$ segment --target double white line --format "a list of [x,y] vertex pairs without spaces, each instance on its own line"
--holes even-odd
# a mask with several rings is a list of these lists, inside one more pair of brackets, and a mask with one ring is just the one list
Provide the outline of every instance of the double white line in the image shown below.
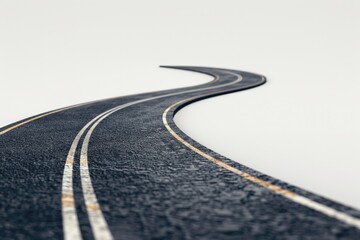
[[[73,186],[73,166],[75,153],[81,138],[89,127],[91,127],[86,135],[81,148],[80,161],[80,170],[81,182],[87,211],[92,229],[95,239],[113,239],[98,202],[91,181],[88,164],[88,146],[91,135],[98,124],[108,116],[117,111],[136,104],[161,98],[187,93],[213,89],[219,88],[238,83],[242,79],[240,75],[226,71],[222,71],[237,76],[237,80],[226,84],[203,88],[162,95],[132,102],[113,108],[97,116],[88,123],[79,131],[72,144],[68,153],[64,169],[62,185],[62,208],[64,235],[65,239],[82,239],[75,204]],[[168,131],[179,141],[192,150],[202,156],[220,166],[248,180],[295,202],[346,223],[360,229],[360,219],[356,218],[310,199],[277,186],[234,168],[219,160],[203,152],[184,140],[176,133],[172,130],[167,121],[167,116],[171,109],[182,103],[194,99],[190,98],[178,102],[167,108],[163,114],[163,122]],[[94,102],[88,102],[48,112],[29,119],[14,125],[0,132],[0,136],[16,128],[49,115]],[[219,81],[219,76],[216,76],[215,81]]]
[[[97,125],[110,115],[122,109],[141,103],[153,100],[182,94],[220,88],[238,83],[243,79],[240,75],[226,71],[222,71],[228,74],[235,75],[237,79],[229,83],[215,86],[202,88],[167,94],[135,101],[118,106],[103,113],[94,118],[81,129],[75,138],[72,144],[68,154],[64,169],[62,188],[62,207],[64,234],[65,239],[72,239],[77,240],[82,238],[75,206],[73,187],[73,172],[74,156],[80,140],[86,131],[88,129],[81,148],[80,161],[80,170],[81,182],[87,211],[92,231],[95,239],[107,240],[113,238],[102,212],[93,187],[90,176],[88,162],[88,145],[92,134]],[[249,174],[241,171],[205,153],[188,143],[172,130],[167,121],[167,115],[173,107],[194,98],[184,100],[180,101],[167,108],[163,114],[163,122],[168,131],[179,141],[192,150],[218,165],[252,182],[293,201],[329,216],[356,227],[360,229],[360,220],[351,216],[305,197],[299,195],[260,179]],[[215,81],[219,79],[217,75]]]
[[[91,181],[88,164],[88,146],[92,133],[99,123],[112,114],[127,107],[141,103],[157,99],[188,93],[214,89],[220,88],[232,85],[239,82],[243,79],[240,75],[226,71],[226,73],[237,76],[236,80],[229,83],[208,87],[197,89],[189,90],[152,97],[135,101],[118,106],[107,111],[99,115],[86,124],[78,133],[71,146],[66,160],[63,174],[62,191],[62,211],[64,235],[65,239],[82,239],[75,203],[73,185],[73,172],[74,156],[80,140],[88,128],[90,128],[86,135],[81,148],[80,163],[80,175],[84,198],[89,219],[94,238],[103,240],[113,239],[100,207]],[[219,80],[219,76],[216,74],[214,82]]]

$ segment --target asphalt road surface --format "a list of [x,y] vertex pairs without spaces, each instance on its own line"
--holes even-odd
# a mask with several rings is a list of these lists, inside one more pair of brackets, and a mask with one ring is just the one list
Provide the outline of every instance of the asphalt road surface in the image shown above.
[[248,89],[262,85],[267,80],[263,76],[246,72],[224,69],[196,67],[172,67],[180,69],[200,72],[214,76],[214,80],[208,83],[192,87],[108,99],[69,107],[42,114],[10,125],[0,129],[0,239],[195,239],[360,239],[360,212],[278,180],[219,155],[191,139],[178,128],[173,121],[174,114],[183,107],[195,101],[214,96]]

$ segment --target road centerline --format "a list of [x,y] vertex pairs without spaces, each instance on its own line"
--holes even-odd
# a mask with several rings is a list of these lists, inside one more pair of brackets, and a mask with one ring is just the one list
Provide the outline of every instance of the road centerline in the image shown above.
[[[242,76],[238,74],[224,70],[219,70],[236,77],[236,79],[228,83],[202,88],[181,91],[143,99],[120,105],[105,112],[99,115],[93,119],[86,125],[80,131],[74,140],[69,152],[70,157],[68,156],[64,169],[63,184],[63,193],[65,193],[67,197],[67,201],[71,201],[68,196],[72,196],[73,200],[73,171],[74,155],[80,139],[86,130],[93,124],[93,125],[88,132],[85,138],[81,149],[80,170],[82,189],[91,226],[95,239],[112,239],[111,233],[104,218],[93,187],[91,180],[88,163],[87,154],[89,141],[92,133],[98,124],[113,113],[130,106],[153,100],[182,94],[221,88],[235,84],[242,80]],[[67,206],[66,210],[63,203],[63,216],[64,234],[66,239],[82,239],[75,206]],[[215,79],[209,83],[216,83],[220,78],[219,74],[214,74]]]

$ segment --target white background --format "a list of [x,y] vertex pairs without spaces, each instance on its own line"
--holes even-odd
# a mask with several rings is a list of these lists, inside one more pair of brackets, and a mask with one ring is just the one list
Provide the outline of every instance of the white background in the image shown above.
[[157,68],[160,64],[209,66],[238,69],[260,73],[268,77],[268,83],[256,89],[211,99],[187,107],[177,115],[176,121],[180,128],[200,143],[232,159],[283,180],[360,209],[360,160],[359,156],[360,124],[360,111],[358,105],[360,98],[360,2],[347,0],[257,1],[224,0],[220,1],[198,0],[171,1],[167,0],[141,1],[4,1],[0,1],[0,127],[38,113],[77,103],[110,97],[204,83],[209,77],[198,74]]

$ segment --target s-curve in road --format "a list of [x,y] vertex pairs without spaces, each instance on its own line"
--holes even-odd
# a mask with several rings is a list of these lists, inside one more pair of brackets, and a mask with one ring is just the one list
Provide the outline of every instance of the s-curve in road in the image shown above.
[[178,69],[194,71],[214,76],[214,80],[206,84],[193,87],[156,92],[109,99],[64,108],[35,116],[0,129],[0,181],[0,239],[161,239],[360,239],[360,212],[263,174],[217,154],[191,139],[176,127],[172,117],[178,110],[195,101],[214,96],[253,88],[265,83],[265,77],[253,73],[224,69],[197,67],[171,67]]

